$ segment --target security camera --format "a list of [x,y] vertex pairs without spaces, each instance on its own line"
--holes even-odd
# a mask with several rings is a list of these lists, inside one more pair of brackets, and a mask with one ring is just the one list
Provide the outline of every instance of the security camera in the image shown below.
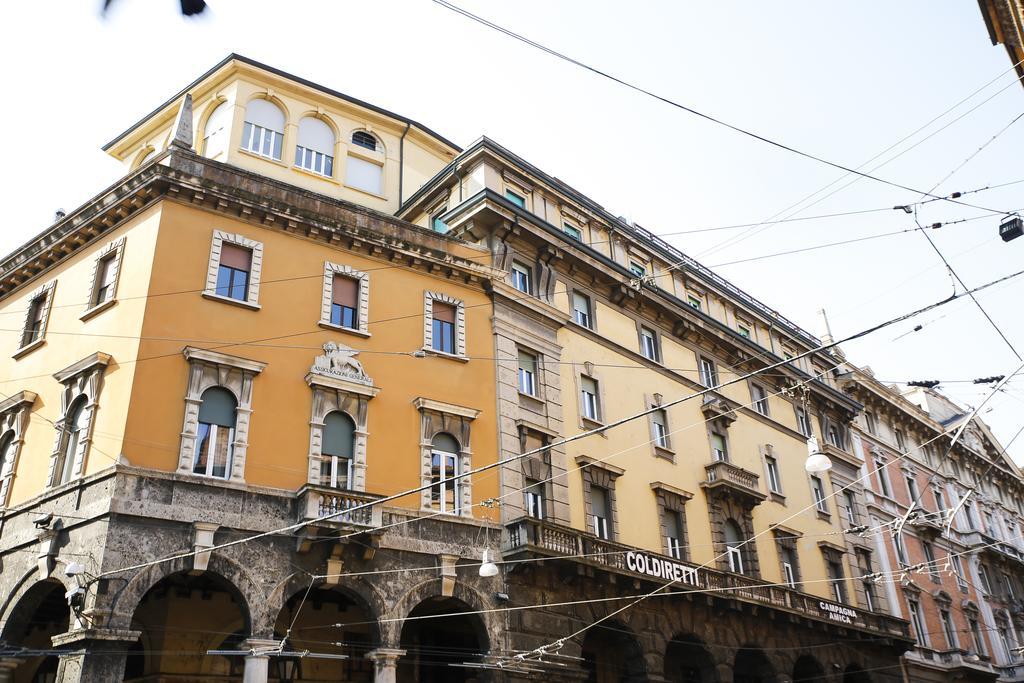
[[69,577],[74,577],[82,575],[86,572],[85,567],[82,563],[75,562],[71,562],[66,565],[65,571],[65,575]]
[[86,592],[84,588],[79,586],[68,590],[65,594],[68,604],[76,613],[82,610],[85,605],[85,596]]

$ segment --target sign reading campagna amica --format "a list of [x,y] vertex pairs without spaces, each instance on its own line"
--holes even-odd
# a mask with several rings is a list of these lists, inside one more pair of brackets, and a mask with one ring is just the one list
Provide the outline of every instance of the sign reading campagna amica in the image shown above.
[[657,578],[684,583],[696,586],[700,585],[698,569],[673,561],[637,552],[630,551],[626,553],[626,565],[629,570]]
[[830,620],[840,622],[846,624],[853,624],[858,618],[858,613],[854,610],[850,608],[824,601],[820,601],[818,606],[822,613]]

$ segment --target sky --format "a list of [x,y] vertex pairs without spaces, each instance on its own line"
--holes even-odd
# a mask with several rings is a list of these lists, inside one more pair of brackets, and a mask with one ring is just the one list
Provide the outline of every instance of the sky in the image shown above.
[[[925,191],[942,196],[1024,180],[1024,119],[1024,86],[1015,82],[1006,50],[991,44],[976,2],[720,3],[520,0],[510,3],[459,0],[456,4],[633,84],[773,140],[848,167],[856,167],[918,192],[854,176],[719,126],[528,47],[426,0],[303,2],[214,0],[201,18],[181,18],[177,0],[116,0],[104,17],[99,0],[12,4],[0,40],[7,105],[0,109],[9,165],[0,253],[8,253],[51,224],[56,209],[72,210],[121,177],[122,166],[99,148],[231,52],[237,52],[417,120],[463,146],[485,134],[608,208],[658,234],[816,335],[826,331],[818,311],[824,308],[836,339],[952,294],[952,278],[910,215],[890,207],[918,202]],[[942,390],[966,407],[980,404],[988,390],[969,380],[1010,373],[1020,361],[969,298],[941,309],[843,346],[849,361],[870,367],[882,381],[943,380]],[[951,223],[928,233],[968,287],[1024,268],[1024,238],[1004,244],[998,236],[998,212],[1024,209],[1023,182],[964,195],[975,208],[937,200],[919,206],[921,224]],[[978,300],[1013,345],[1024,355],[1023,277],[977,294]],[[1024,425],[1024,372],[986,404],[981,415],[1004,444]],[[771,254],[902,230],[896,235],[781,256]],[[763,221],[773,217],[807,218],[759,227],[687,232]],[[1008,450],[1018,463],[1024,462],[1024,435]]]

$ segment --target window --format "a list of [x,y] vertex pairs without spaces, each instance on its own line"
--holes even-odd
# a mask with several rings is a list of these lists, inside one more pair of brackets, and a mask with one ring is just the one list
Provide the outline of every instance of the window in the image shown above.
[[955,632],[956,630],[949,609],[945,608],[939,610],[940,618],[947,644],[950,649],[956,649],[960,647]]
[[1012,646],[1008,628],[1006,624],[1001,624],[996,628],[999,635],[1002,646],[1007,656],[1008,661],[1011,662],[1017,659]]
[[972,503],[968,501],[965,503],[963,508],[968,524],[969,530],[976,530],[978,527]]
[[432,439],[431,460],[431,501],[434,508],[444,513],[457,514],[461,513],[461,490],[460,479],[452,479],[460,474],[459,444],[451,435],[444,433],[439,433]]
[[513,262],[512,267],[511,274],[513,286],[518,290],[528,294],[532,294],[532,279],[529,267],[517,262]]
[[1001,540],[1001,536],[999,532],[998,525],[993,514],[986,511],[985,516],[986,525],[988,534],[997,540]]
[[582,241],[582,232],[579,228],[568,223],[563,223],[563,230],[567,235],[573,239],[578,241]]
[[521,350],[518,353],[518,387],[520,392],[532,396],[537,396],[536,378],[537,370],[537,356]]
[[106,246],[97,258],[92,277],[92,282],[89,300],[88,309],[94,308],[111,301],[115,298],[118,279],[125,238],[123,237]]
[[581,376],[580,380],[581,394],[581,408],[583,417],[595,422],[600,421],[600,407],[597,380],[587,376]]
[[593,329],[592,305],[589,297],[575,290],[572,294],[573,318],[576,323],[586,328]]
[[829,510],[822,480],[816,476],[810,476],[811,487],[816,509],[820,512],[827,514],[829,514]]
[[595,536],[606,540],[610,538],[611,509],[609,492],[606,488],[592,485],[590,489],[591,507],[591,519]]
[[538,519],[544,519],[545,502],[544,489],[544,484],[534,479],[526,479],[524,489],[524,503],[526,514],[531,517]]
[[972,616],[968,618],[969,628],[971,632],[973,644],[976,654],[985,655],[987,654],[984,644],[978,619]]
[[867,431],[872,435],[877,435],[877,422],[874,414],[870,412],[865,412],[864,414]]
[[753,407],[758,413],[765,416],[769,416],[769,408],[767,391],[762,386],[755,384],[751,384],[750,387]]
[[983,564],[978,565],[980,585],[986,594],[991,595],[993,594],[986,566]]
[[372,151],[377,151],[378,147],[378,140],[371,134],[364,131],[357,131],[352,134],[351,139],[352,144],[359,147]]
[[805,436],[809,437],[812,436],[811,426],[805,409],[801,407],[796,407],[795,410],[796,414],[798,431]]
[[728,461],[728,452],[725,437],[719,433],[712,432],[710,436],[711,445],[714,461]]
[[220,296],[242,301],[248,300],[249,277],[252,259],[252,251],[239,245],[226,242],[222,246],[218,269],[215,293]]
[[828,574],[832,588],[832,593],[834,598],[837,602],[845,604],[847,601],[845,582],[845,577],[842,562],[838,559],[829,559],[827,563]]
[[781,493],[780,475],[777,461],[775,457],[771,456],[765,456],[765,463],[769,490],[776,493]]
[[961,558],[958,554],[952,554],[953,567],[958,586],[962,592],[966,592],[968,588],[968,584],[966,578]]
[[666,538],[666,553],[671,557],[678,559],[683,559],[683,523],[679,512],[672,510],[664,510],[664,518]]
[[876,467],[879,481],[880,493],[885,496],[891,498],[891,486],[888,473],[886,467],[887,463],[881,458],[876,457]]
[[843,444],[841,432],[837,426],[833,424],[829,424],[827,432],[827,438],[829,443],[838,448],[843,448]]
[[1013,588],[1013,583],[1010,575],[1004,572],[1002,576],[1004,586],[1005,594],[1011,602],[1016,599],[1015,592]]
[[895,429],[894,432],[896,443],[898,447],[901,452],[906,452],[906,444],[905,437],[901,429]]
[[446,223],[442,220],[441,216],[447,211],[447,205],[438,210],[431,218],[430,224],[433,231],[440,233],[446,233],[450,230]]
[[667,415],[665,409],[657,409],[651,413],[651,420],[654,444],[659,448],[670,449],[668,434],[667,423]]
[[727,559],[727,563],[730,571],[739,574],[744,574],[744,563],[742,550],[743,540],[743,534],[738,524],[733,519],[726,519],[724,526],[724,533]]
[[335,140],[334,132],[327,123],[320,119],[308,116],[300,120],[298,131],[298,142],[296,148],[296,155],[295,164],[301,168],[328,177],[333,177],[333,171]]
[[53,284],[51,283],[32,296],[29,303],[25,323],[21,337],[20,348],[24,348],[42,340],[45,333],[46,325],[51,305]]
[[228,129],[231,123],[231,118],[234,108],[226,102],[220,102],[207,119],[204,129],[202,152],[205,157],[215,160],[219,159],[223,161],[228,148]]
[[196,474],[227,479],[230,474],[234,437],[237,404],[233,395],[226,389],[219,387],[210,387],[202,395],[198,419],[197,445],[192,470]]
[[906,552],[903,541],[903,537],[900,533],[893,536],[893,543],[898,562],[902,566],[907,566],[908,564]]
[[255,98],[247,104],[241,144],[242,148],[250,152],[279,161],[281,157],[285,117],[283,111],[267,99]]
[[848,523],[852,526],[857,525],[856,500],[854,493],[851,491],[847,490],[843,492],[844,512]]
[[0,495],[0,508],[3,508],[6,504],[7,493],[9,486],[8,482],[13,473],[17,444],[14,430],[9,430],[0,436],[0,477],[3,481],[3,495]]
[[708,388],[713,388],[718,385],[717,371],[713,361],[704,357],[699,357],[699,363],[700,383]]
[[687,301],[688,305],[698,311],[702,311],[702,300],[698,297],[692,294],[687,296]]
[[865,579],[862,583],[865,599],[865,605],[868,611],[876,611],[877,597],[875,591],[875,585],[873,580]]
[[651,360],[658,362],[660,358],[656,333],[652,330],[645,327],[640,327],[640,349],[643,356]]
[[526,200],[524,196],[517,193],[511,190],[506,190],[505,194],[505,198],[517,206],[521,208],[525,209],[526,205]]
[[352,329],[358,329],[359,325],[358,314],[359,282],[352,278],[335,274],[333,278],[331,310],[330,317],[331,324]]
[[751,338],[751,330],[749,326],[741,324],[737,325],[737,330],[740,336],[749,339]]
[[325,416],[321,452],[321,484],[339,489],[351,489],[353,481],[353,466],[356,423],[342,411],[334,411]]
[[921,541],[922,550],[927,564],[927,570],[931,578],[934,583],[942,583],[938,572],[938,568],[935,564],[935,556],[934,549],[931,543],[926,541]]
[[377,195],[383,195],[383,166],[379,163],[348,154],[346,162],[346,173],[345,184],[349,187]]
[[456,306],[434,300],[432,304],[432,323],[433,327],[432,348],[443,353],[456,354]]
[[923,625],[919,602],[916,600],[908,599],[908,609],[914,633],[921,644],[929,645],[928,635]]
[[905,475],[907,488],[911,503],[920,503],[920,494],[915,477],[912,473],[906,472]]
[[[782,577],[785,584],[790,588],[798,589],[799,580],[797,570],[798,566],[796,552],[794,548],[788,545],[780,547],[780,554],[782,570]],[[795,539],[793,539],[792,543],[795,543]]]
[[946,506],[943,492],[938,488],[934,488],[933,492],[937,511],[946,511]]
[[629,269],[632,274],[639,278],[643,278],[647,275],[647,270],[645,266],[635,261],[631,261],[629,265]]
[[85,426],[86,418],[86,398],[82,396],[75,400],[69,410],[65,419],[58,427],[61,432],[59,457],[53,472],[57,479],[51,484],[55,486],[66,483],[72,479],[80,443],[85,435],[83,431]]

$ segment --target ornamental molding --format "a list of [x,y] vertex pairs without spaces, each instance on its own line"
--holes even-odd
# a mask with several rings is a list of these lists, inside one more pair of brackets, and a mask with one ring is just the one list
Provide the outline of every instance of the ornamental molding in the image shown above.
[[328,341],[323,346],[324,353],[316,356],[309,372],[313,375],[319,375],[329,378],[342,380],[366,386],[373,386],[373,379],[366,375],[362,363],[356,357],[360,352],[342,343],[332,341]]

